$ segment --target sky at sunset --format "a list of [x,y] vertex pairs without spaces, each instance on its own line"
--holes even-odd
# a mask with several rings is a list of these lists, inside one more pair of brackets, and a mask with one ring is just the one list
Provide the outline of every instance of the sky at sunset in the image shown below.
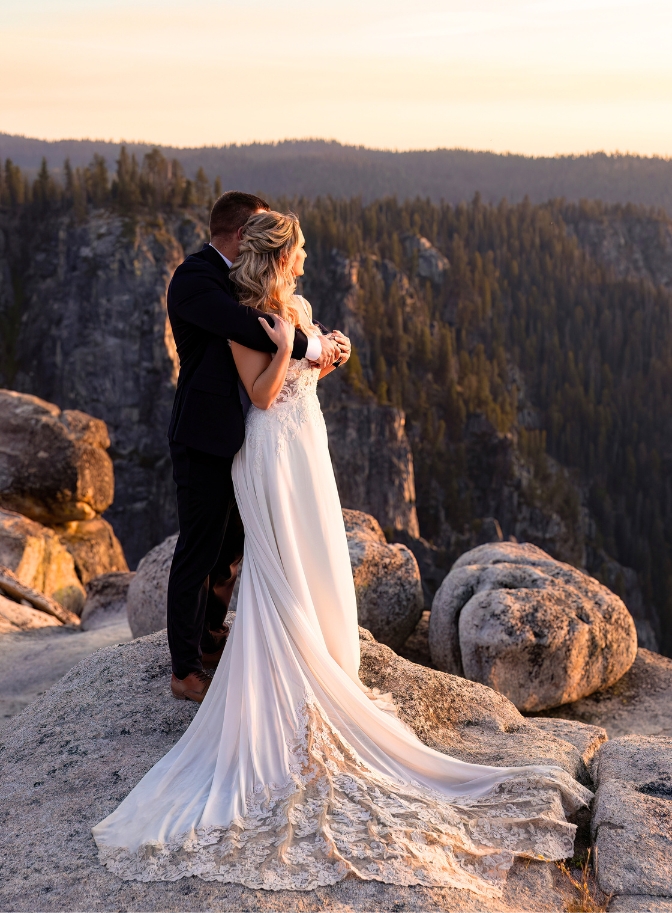
[[49,139],[82,138],[147,141],[182,146],[317,137],[373,147],[397,149],[459,147],[540,155],[601,150],[672,156],[672,0],[363,0],[295,0],[286,4],[271,0],[189,0],[2,0],[0,75],[0,131]]

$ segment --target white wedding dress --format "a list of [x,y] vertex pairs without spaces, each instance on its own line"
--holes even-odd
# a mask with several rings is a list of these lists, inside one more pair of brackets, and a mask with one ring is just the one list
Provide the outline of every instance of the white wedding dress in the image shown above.
[[544,766],[501,768],[464,763],[425,746],[395,715],[385,698],[366,689],[358,680],[359,648],[355,594],[341,509],[328,450],[326,429],[315,390],[319,372],[305,360],[291,362],[281,394],[268,411],[249,409],[245,443],[232,464],[235,493],[245,529],[245,552],[236,616],[226,648],[206,698],[180,741],[151,769],[115,811],[93,829],[101,861],[123,879],[172,881],[188,875],[256,888],[306,890],[338,882],[350,874],[400,885],[451,886],[497,897],[515,855],[555,860],[572,855],[575,828],[564,816],[589,801],[592,794],[559,768]]

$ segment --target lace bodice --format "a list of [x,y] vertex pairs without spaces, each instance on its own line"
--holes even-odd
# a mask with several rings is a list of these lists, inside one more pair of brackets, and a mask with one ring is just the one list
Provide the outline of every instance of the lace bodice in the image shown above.
[[254,454],[255,468],[261,470],[261,447],[265,441],[273,440],[277,457],[282,453],[288,441],[293,440],[303,424],[310,421],[324,422],[316,392],[320,369],[312,366],[306,358],[300,360],[290,359],[285,381],[277,398],[267,410],[261,410],[254,406],[250,407],[246,421],[246,445]]

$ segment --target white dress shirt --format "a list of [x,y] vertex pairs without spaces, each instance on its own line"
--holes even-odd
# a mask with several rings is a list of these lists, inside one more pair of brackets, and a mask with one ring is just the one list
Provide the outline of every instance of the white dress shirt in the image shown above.
[[[308,336],[308,343],[305,357],[311,361],[315,361],[320,357],[322,349],[318,336]],[[210,244],[220,255],[229,269],[232,267],[232,262],[215,247],[211,244]]]

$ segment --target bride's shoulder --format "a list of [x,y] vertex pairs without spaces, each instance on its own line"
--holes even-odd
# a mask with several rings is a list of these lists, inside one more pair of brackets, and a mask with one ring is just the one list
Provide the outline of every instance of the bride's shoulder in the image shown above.
[[303,296],[295,293],[292,297],[296,305],[302,308],[310,317],[312,314],[312,308],[310,304]]

